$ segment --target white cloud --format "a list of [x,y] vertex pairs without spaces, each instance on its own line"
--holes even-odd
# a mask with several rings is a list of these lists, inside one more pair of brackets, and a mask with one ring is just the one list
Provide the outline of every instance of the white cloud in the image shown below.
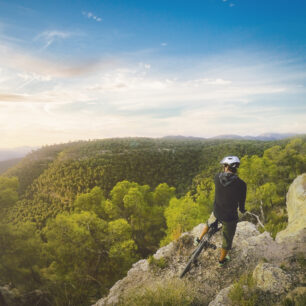
[[45,49],[47,48],[57,40],[69,38],[71,35],[72,37],[72,33],[61,31],[55,30],[51,30],[53,31],[45,31],[36,36],[34,40],[42,40],[44,43],[43,49]]
[[305,109],[295,101],[305,95],[305,87],[298,87],[306,78],[304,67],[282,61],[261,54],[257,56],[249,52],[224,54],[209,58],[186,60],[186,66],[178,68],[175,60],[173,66],[167,61],[166,71],[155,59],[153,69],[150,62],[135,62],[124,61],[112,62],[100,60],[91,64],[77,65],[44,60],[0,44],[0,129],[2,145],[37,145],[79,139],[125,136],[160,136],[172,134],[203,136],[232,133],[253,135],[277,129],[281,132],[304,132],[306,127]]
[[234,3],[230,3],[229,5],[230,7],[234,7],[236,5]]
[[163,47],[167,46],[167,43],[163,42],[162,44],[161,42],[161,46],[163,46]]
[[98,22],[101,22],[102,20],[103,19],[95,15],[91,12],[89,12],[83,11],[82,14],[84,16],[88,18],[88,19],[92,19]]

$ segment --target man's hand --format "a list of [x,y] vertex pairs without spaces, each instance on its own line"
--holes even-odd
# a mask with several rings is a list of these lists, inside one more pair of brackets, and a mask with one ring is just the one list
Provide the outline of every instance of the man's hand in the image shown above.
[[198,244],[199,244],[201,240],[197,237],[194,238],[194,244],[193,242],[194,246],[198,246]]

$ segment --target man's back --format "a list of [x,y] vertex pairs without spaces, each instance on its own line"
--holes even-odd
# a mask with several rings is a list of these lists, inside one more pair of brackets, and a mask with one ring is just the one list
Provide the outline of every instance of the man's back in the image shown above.
[[215,192],[214,213],[215,217],[221,221],[234,221],[238,220],[238,213],[237,211],[238,205],[241,212],[245,212],[245,206],[246,191],[247,187],[245,182],[239,178],[236,174],[228,172],[223,172],[216,175],[214,180],[215,184]]

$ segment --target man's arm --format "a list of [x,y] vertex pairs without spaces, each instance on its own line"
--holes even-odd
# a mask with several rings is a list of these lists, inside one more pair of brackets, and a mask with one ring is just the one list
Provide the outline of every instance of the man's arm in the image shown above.
[[239,209],[241,213],[245,213],[246,212],[245,207],[245,203],[246,197],[247,187],[246,183],[242,181],[241,188],[239,203]]

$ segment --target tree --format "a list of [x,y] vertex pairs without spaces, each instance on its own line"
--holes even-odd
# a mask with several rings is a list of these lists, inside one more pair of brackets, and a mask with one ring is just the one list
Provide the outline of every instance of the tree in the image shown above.
[[124,220],[120,219],[109,223],[99,218],[92,212],[84,211],[80,213],[68,214],[58,214],[56,218],[49,221],[44,231],[47,241],[45,247],[45,251],[49,256],[49,262],[48,266],[44,271],[44,275],[51,283],[57,300],[61,301],[61,305],[85,305],[90,303],[90,298],[94,296],[96,298],[104,294],[111,284],[122,276],[130,265],[135,261],[136,257],[135,253],[136,249],[136,245],[131,238],[131,229],[128,223]]
[[1,281],[8,283],[11,282],[20,289],[26,291],[33,290],[42,285],[42,281],[40,273],[40,269],[42,266],[41,254],[42,246],[42,242],[38,233],[37,232],[35,224],[31,223],[23,223],[16,226],[0,223],[0,269]]
[[169,202],[175,195],[175,188],[173,187],[169,187],[168,184],[164,183],[160,184],[154,189],[153,196],[154,205],[165,207],[169,204]]
[[0,211],[1,215],[3,214],[3,210],[13,206],[17,202],[18,198],[18,191],[19,185],[18,178],[16,177],[9,178],[9,177],[0,176]]
[[201,215],[201,209],[199,204],[193,201],[192,197],[186,196],[180,199],[174,198],[170,201],[169,207],[167,207],[165,211],[165,215],[167,227],[167,232],[166,230],[167,235],[160,244],[164,245],[173,240],[178,238],[182,232],[190,230],[193,227],[203,221],[203,217]]
[[106,216],[105,212],[103,208],[103,204],[105,200],[102,189],[99,187],[95,187],[88,193],[82,194],[77,197],[74,203],[75,210],[76,212],[85,211],[90,211],[94,212],[100,217],[105,218]]

